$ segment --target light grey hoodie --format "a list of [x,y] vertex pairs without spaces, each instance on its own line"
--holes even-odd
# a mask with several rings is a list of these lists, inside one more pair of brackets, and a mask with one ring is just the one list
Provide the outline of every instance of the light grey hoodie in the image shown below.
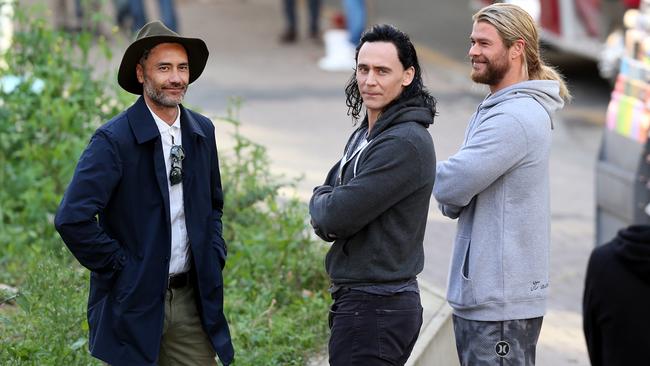
[[470,320],[495,321],[533,318],[544,315],[548,288],[549,247],[550,243],[549,156],[551,143],[552,113],[564,105],[559,93],[559,82],[535,80],[517,83],[486,97],[470,120],[461,149],[447,160],[437,163],[434,194],[444,215],[453,218],[459,218],[448,282],[447,298],[456,315]]

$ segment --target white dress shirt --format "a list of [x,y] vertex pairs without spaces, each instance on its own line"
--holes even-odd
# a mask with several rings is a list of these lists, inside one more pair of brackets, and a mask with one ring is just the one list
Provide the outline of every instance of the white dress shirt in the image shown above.
[[170,206],[171,232],[171,254],[169,268],[169,275],[180,274],[188,271],[190,266],[189,259],[189,242],[187,232],[185,219],[182,182],[171,186],[169,179],[169,174],[171,170],[171,159],[170,152],[172,145],[181,145],[182,140],[181,131],[180,110],[177,106],[178,110],[176,119],[171,126],[158,117],[149,107],[149,109],[160,132],[168,186]]

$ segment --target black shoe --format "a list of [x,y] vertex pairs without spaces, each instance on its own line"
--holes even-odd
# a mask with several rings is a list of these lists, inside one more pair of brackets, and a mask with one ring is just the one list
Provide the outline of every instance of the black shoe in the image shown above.
[[295,30],[286,30],[280,37],[280,43],[286,44],[295,43],[297,39],[297,36]]

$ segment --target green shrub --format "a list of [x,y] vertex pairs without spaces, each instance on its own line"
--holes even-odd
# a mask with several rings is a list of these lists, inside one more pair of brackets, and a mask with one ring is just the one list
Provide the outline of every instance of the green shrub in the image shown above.
[[94,130],[103,122],[124,108],[129,97],[118,91],[105,75],[96,76],[92,66],[96,59],[106,60],[112,56],[104,38],[95,38],[88,33],[74,34],[53,31],[44,17],[45,7],[22,8],[17,5],[14,11],[14,35],[12,45],[6,53],[0,56],[0,77],[6,82],[0,90],[0,209],[0,283],[12,284],[21,290],[13,306],[0,306],[0,365],[86,365],[94,363],[86,350],[87,326],[85,319],[88,273],[75,262],[53,228],[53,217],[64,190],[71,177],[75,163]]
[[221,170],[225,197],[224,220],[224,236],[229,245],[229,256],[224,275],[226,286],[225,303],[226,313],[230,320],[237,353],[236,360],[238,365],[302,365],[313,350],[323,345],[326,334],[327,294],[327,279],[323,267],[324,248],[313,240],[308,229],[306,205],[294,198],[285,199],[279,196],[278,189],[285,185],[269,172],[269,162],[264,148],[243,137],[236,131],[234,135],[236,143],[231,154],[222,154]]
[[85,317],[88,288],[88,272],[83,268],[71,262],[65,253],[66,249],[60,247],[60,254],[47,249],[44,253],[28,255],[24,264],[29,270],[25,284],[16,300],[19,307],[16,311],[8,313],[0,312],[0,365],[87,365],[100,363],[92,359],[87,351],[87,335],[88,325]]
[[[100,364],[87,353],[86,301],[88,290],[88,271],[78,265],[53,229],[52,218],[80,154],[95,128],[124,108],[129,98],[104,77],[95,77],[90,57],[111,57],[108,48],[100,38],[98,43],[87,34],[73,35],[52,31],[33,10],[26,12],[17,9],[15,43],[6,56],[8,68],[0,70],[0,76],[15,75],[24,79],[12,92],[0,91],[0,176],[3,188],[0,192],[0,283],[7,283],[20,288],[17,298],[0,293],[0,365],[79,365]],[[303,365],[308,355],[323,345],[326,335],[327,281],[322,264],[324,249],[311,239],[305,204],[293,198],[280,196],[279,190],[289,184],[271,174],[265,149],[240,135],[236,128],[234,135],[236,143],[233,151],[220,151],[222,175],[225,196],[224,235],[229,245],[229,258],[224,272],[226,313],[231,325],[237,365]],[[32,88],[37,79],[43,82],[43,89],[35,92]]]
[[86,145],[92,132],[100,123],[124,108],[124,94],[111,93],[115,88],[105,78],[94,78],[90,56],[91,46],[108,58],[111,53],[103,38],[94,39],[89,33],[69,34],[52,31],[37,7],[26,10],[16,7],[14,19],[15,32],[12,45],[4,57],[7,66],[0,69],[0,78],[21,80],[15,88],[0,88],[0,181],[2,185],[0,192],[0,273],[0,282],[9,280],[9,273],[17,274],[15,255],[29,247],[58,248],[61,242],[51,223],[62,193],[70,178],[81,149]]

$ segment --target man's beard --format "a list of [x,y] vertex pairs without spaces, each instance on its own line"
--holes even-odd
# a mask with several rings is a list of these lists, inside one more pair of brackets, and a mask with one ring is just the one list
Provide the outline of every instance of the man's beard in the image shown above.
[[482,57],[477,60],[483,61],[488,60],[485,64],[484,70],[479,74],[476,70],[472,70],[471,77],[472,80],[477,83],[486,84],[491,86],[499,84],[503,79],[508,71],[510,66],[507,61],[506,55],[503,55],[503,57],[497,57],[492,60]]
[[[161,88],[156,88],[150,80],[145,76],[144,81],[143,87],[144,91],[151,100],[155,103],[161,106],[168,107],[175,107],[182,103],[185,93],[187,89],[187,85],[183,85],[182,83],[176,83],[164,84],[159,87]],[[162,89],[170,87],[177,88],[182,86],[184,89],[183,93],[179,97],[167,96]]]

